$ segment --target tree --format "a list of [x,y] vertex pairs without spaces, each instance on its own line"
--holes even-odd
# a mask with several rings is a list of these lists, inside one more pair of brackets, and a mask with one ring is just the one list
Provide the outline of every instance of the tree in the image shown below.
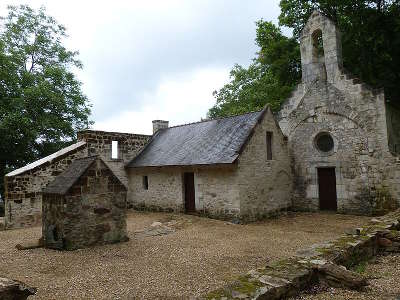
[[[343,33],[342,38],[344,67],[370,85],[375,88],[385,87],[386,100],[400,107],[400,51],[400,0],[309,0],[305,1],[289,0],[280,0],[281,13],[279,19],[280,25],[293,29],[293,38],[283,36],[279,28],[270,23],[262,20],[257,23],[257,35],[256,42],[260,49],[259,53],[248,69],[236,65],[231,72],[231,80],[221,90],[214,92],[216,104],[209,112],[209,117],[217,117],[241,113],[261,108],[266,103],[270,103],[273,109],[277,110],[299,81],[301,76],[300,63],[300,55],[298,43],[301,31],[315,8],[335,21]],[[271,86],[272,81],[276,84]]]
[[[73,73],[74,68],[82,68],[81,62],[77,59],[78,52],[70,51],[65,48],[62,42],[66,35],[65,27],[57,23],[55,19],[47,15],[44,7],[36,11],[27,6],[9,6],[7,16],[0,19],[0,166],[0,178],[10,171],[52,153],[69,144],[76,138],[76,131],[89,126],[90,105],[86,96],[82,93],[81,84]],[[0,180],[0,193],[3,194],[3,180]]]
[[256,42],[260,49],[258,56],[247,69],[236,64],[230,73],[231,81],[218,91],[213,92],[217,101],[216,105],[209,110],[208,116],[212,118],[237,114],[261,109],[268,102],[272,110],[278,110],[283,100],[287,98],[300,78],[301,74],[300,61],[300,55],[298,43],[295,39],[284,36],[279,28],[270,22],[266,22],[262,20],[257,22],[257,33]]

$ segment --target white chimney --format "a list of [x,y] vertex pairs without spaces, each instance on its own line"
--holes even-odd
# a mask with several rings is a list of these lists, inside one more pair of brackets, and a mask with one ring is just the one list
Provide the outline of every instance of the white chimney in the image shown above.
[[153,125],[153,134],[155,134],[158,130],[168,128],[169,126],[169,121],[159,120],[154,120],[152,121]]

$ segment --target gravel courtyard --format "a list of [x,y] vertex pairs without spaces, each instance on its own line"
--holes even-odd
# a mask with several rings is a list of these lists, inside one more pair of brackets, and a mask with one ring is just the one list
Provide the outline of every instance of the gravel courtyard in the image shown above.
[[[308,247],[313,244],[332,239],[343,233],[347,229],[359,226],[367,222],[371,218],[365,217],[318,213],[295,213],[262,222],[245,225],[237,225],[226,222],[193,216],[161,213],[130,212],[127,219],[130,242],[68,252],[63,252],[45,249],[36,249],[21,251],[15,249],[16,244],[35,240],[41,236],[41,227],[4,231],[0,231],[0,275],[13,279],[20,280],[39,289],[37,295],[28,299],[187,299],[215,289],[252,268],[264,266],[267,262],[293,255],[296,250]],[[159,233],[169,233],[165,235],[156,235]]]

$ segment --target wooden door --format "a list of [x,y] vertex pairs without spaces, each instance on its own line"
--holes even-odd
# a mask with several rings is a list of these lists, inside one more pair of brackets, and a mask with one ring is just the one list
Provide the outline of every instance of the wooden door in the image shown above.
[[337,211],[337,200],[336,185],[336,181],[335,168],[318,168],[318,173],[319,195],[319,202],[320,210],[324,210]]
[[194,177],[194,173],[184,173],[184,187],[185,207],[185,212],[188,213],[195,212],[195,196]]

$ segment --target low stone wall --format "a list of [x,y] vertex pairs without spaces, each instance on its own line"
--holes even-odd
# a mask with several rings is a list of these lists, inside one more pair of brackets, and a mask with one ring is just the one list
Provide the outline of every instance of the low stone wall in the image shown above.
[[0,299],[3,300],[24,300],[31,295],[35,295],[36,293],[36,289],[28,286],[21,282],[12,280],[5,278],[0,277]]
[[368,259],[380,252],[400,252],[400,210],[372,220],[370,224],[364,227],[355,229],[350,232],[331,242],[323,244],[315,245],[310,249],[301,251],[294,257],[276,262],[265,267],[250,271],[246,274],[240,277],[233,283],[199,298],[208,300],[249,299],[283,299],[297,295],[300,291],[313,284],[320,282],[337,287],[359,288],[367,284],[366,280],[359,275],[346,269]]

